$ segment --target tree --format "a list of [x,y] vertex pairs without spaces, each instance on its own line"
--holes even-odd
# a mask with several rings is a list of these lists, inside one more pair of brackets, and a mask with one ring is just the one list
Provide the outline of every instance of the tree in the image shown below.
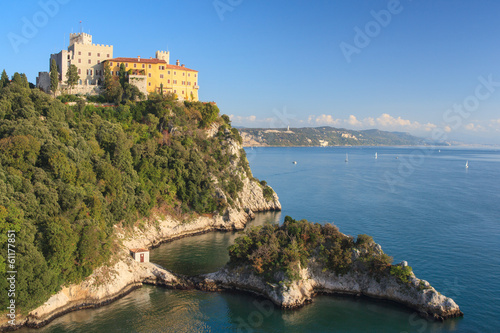
[[21,73],[20,75],[22,80],[22,84],[24,88],[28,88],[29,90],[30,86],[30,85],[28,81],[27,77],[25,73]]
[[23,80],[23,79],[19,73],[17,72],[16,71],[12,77],[12,81],[10,82],[17,84],[21,87],[25,87]]
[[80,78],[78,74],[78,70],[76,66],[72,64],[73,65],[70,65],[67,71],[66,76],[67,80],[66,83],[70,88],[70,89],[77,85],[78,81]]
[[50,74],[50,90],[54,93],[54,97],[58,88],[59,78],[58,67],[56,63],[55,59],[51,59]]
[[111,75],[111,71],[109,65],[106,64],[104,70],[104,88],[105,90],[104,95],[107,101],[112,102],[118,104],[122,101],[123,89],[117,79]]
[[1,75],[0,82],[0,88],[7,86],[9,82],[10,82],[7,74],[5,70],[6,69],[4,69]]

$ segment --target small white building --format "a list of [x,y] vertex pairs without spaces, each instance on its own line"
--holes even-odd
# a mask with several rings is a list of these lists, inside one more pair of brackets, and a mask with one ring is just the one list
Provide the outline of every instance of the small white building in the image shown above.
[[149,262],[149,250],[141,248],[136,248],[138,249],[130,249],[130,252],[132,256],[136,261],[141,262]]

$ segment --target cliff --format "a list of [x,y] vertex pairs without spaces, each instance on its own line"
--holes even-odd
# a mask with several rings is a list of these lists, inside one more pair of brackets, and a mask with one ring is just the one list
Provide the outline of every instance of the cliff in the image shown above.
[[266,297],[279,307],[289,309],[300,307],[311,302],[316,294],[339,294],[369,297],[379,299],[394,301],[418,312],[420,316],[441,321],[445,319],[464,316],[457,304],[450,298],[440,294],[427,281],[418,279],[413,273],[409,279],[409,283],[405,284],[400,283],[393,276],[387,276],[377,279],[367,273],[351,272],[341,276],[332,272],[324,271],[316,262],[308,267],[300,270],[300,279],[287,285],[270,283],[247,267],[230,268],[226,267],[217,272],[204,275],[197,282],[197,288],[208,291],[225,290],[237,290],[250,292]]
[[384,253],[381,246],[373,241],[369,235],[358,235],[357,239],[339,232],[338,228],[330,224],[313,224],[305,220],[298,221],[287,216],[282,226],[269,225],[247,231],[229,248],[230,260],[226,266],[217,272],[203,275],[195,279],[196,287],[205,290],[215,290],[234,289],[247,291],[263,295],[282,308],[296,308],[312,301],[313,296],[318,293],[362,295],[397,302],[417,311],[421,316],[441,320],[463,315],[458,306],[452,299],[440,294],[426,281],[418,279],[406,262],[391,266],[393,258]]
[[[138,263],[129,256],[129,248],[151,248],[164,242],[187,236],[216,230],[225,231],[243,229],[248,221],[254,217],[254,212],[274,210],[281,210],[281,205],[278,197],[273,190],[272,198],[264,198],[263,187],[256,179],[249,177],[240,166],[247,162],[241,146],[237,140],[227,137],[223,142],[223,152],[231,157],[230,172],[234,173],[242,181],[242,187],[232,204],[221,214],[209,214],[201,215],[192,213],[181,219],[171,216],[152,216],[130,228],[115,225],[113,234],[120,242],[120,249],[118,254],[108,263],[94,270],[94,272],[80,283],[63,286],[61,290],[52,296],[42,305],[31,311],[27,316],[16,316],[16,326],[10,325],[4,317],[0,323],[0,330],[10,330],[19,328],[23,326],[36,327],[41,327],[57,317],[71,311],[104,305],[127,294],[144,283],[162,285],[167,287],[180,289],[193,288],[193,284],[183,277],[174,274],[152,263]],[[217,191],[216,195],[226,200],[231,196],[221,188],[216,185]],[[213,137],[219,130],[219,126],[215,124],[207,130],[207,137]],[[214,179],[216,184],[218,180]]]

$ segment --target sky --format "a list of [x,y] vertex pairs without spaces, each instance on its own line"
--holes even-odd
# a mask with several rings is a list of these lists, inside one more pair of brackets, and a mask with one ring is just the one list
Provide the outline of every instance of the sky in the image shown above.
[[0,70],[4,68],[10,76],[15,72],[24,72],[33,84],[39,71],[49,71],[49,55],[68,47],[69,33],[82,31],[93,35],[93,43],[114,45],[114,57],[154,57],[157,50],[169,50],[172,64],[177,59],[187,67],[199,70],[200,100],[216,101],[222,113],[230,115],[234,126],[257,127],[292,127],[329,126],[352,129],[377,129],[406,132],[423,137],[472,143],[500,144],[500,2],[493,0],[266,0],[101,1],[53,0],[2,2],[3,15],[0,24]]

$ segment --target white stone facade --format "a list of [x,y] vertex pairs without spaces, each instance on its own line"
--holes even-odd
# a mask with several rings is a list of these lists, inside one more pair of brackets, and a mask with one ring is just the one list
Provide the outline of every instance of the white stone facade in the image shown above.
[[94,93],[98,90],[97,87],[104,81],[104,70],[102,62],[107,59],[113,58],[113,46],[109,45],[93,44],[91,35],[84,33],[72,33],[70,36],[70,43],[68,49],[52,55],[49,60],[55,59],[59,70],[59,79],[63,87],[67,81],[66,74],[70,65],[76,65],[80,79],[77,86],[72,89],[72,93]]

